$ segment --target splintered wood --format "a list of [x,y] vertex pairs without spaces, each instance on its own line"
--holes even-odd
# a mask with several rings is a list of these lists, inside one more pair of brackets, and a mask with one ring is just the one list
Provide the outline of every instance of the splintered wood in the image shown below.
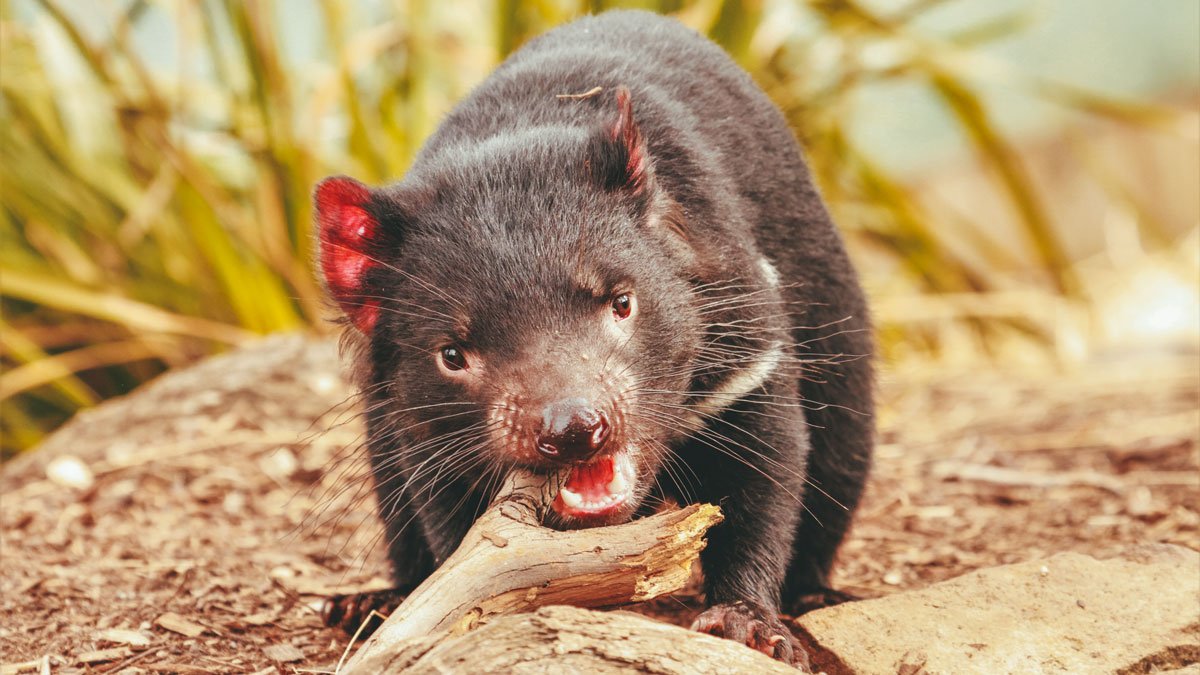
[[441,633],[459,634],[496,615],[518,613],[546,605],[565,604],[586,607],[608,607],[649,600],[681,589],[688,581],[692,566],[704,546],[703,534],[722,519],[719,508],[708,504],[694,505],[621,525],[577,531],[555,531],[541,526],[541,519],[558,489],[553,478],[516,471],[511,474],[494,502],[474,524],[457,551],[390,616],[341,672],[346,674],[384,672],[395,668],[407,641]]

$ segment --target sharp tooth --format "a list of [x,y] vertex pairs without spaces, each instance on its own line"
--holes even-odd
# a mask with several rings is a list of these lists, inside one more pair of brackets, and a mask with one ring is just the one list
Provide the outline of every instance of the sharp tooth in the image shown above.
[[616,470],[612,479],[607,485],[607,488],[610,495],[624,495],[628,488],[628,483],[622,470]]
[[559,495],[565,505],[570,508],[577,509],[584,503],[583,496],[565,487],[563,487],[560,491]]

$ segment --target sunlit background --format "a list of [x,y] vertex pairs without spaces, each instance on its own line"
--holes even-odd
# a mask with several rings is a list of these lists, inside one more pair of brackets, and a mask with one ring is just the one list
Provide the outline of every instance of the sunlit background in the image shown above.
[[585,2],[561,0],[222,1],[0,0],[0,291],[2,298],[0,400],[4,457],[32,446],[78,410],[123,393],[161,372],[272,331],[331,328],[311,267],[309,190],[324,175],[344,172],[374,184],[398,178],[448,108],[524,40],[581,14],[623,5],[668,12],[723,45],[779,103],[802,142],[872,295],[883,355],[892,366],[948,367],[979,363],[1065,369],[1137,352],[1195,351],[1200,337],[1200,3],[1190,0],[823,0]]

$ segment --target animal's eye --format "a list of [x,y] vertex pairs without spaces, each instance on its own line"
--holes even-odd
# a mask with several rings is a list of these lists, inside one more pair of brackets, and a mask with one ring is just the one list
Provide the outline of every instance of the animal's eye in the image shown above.
[[615,320],[620,321],[627,319],[632,315],[636,304],[633,296],[628,293],[622,293],[613,298],[611,305],[613,314]]
[[455,346],[445,346],[440,351],[440,357],[441,363],[447,370],[454,371],[465,370],[468,366],[466,358],[462,350]]

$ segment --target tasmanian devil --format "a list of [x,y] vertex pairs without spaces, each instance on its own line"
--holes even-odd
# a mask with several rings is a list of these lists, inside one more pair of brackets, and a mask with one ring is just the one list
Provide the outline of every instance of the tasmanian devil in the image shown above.
[[[551,526],[570,528],[618,523],[668,501],[718,503],[726,516],[702,554],[707,606],[693,627],[751,645],[788,662],[803,658],[776,613],[795,613],[841,599],[828,585],[830,566],[862,491],[872,450],[873,409],[868,318],[860,285],[783,116],[751,79],[714,44],[673,20],[642,12],[615,12],[576,21],[533,40],[515,53],[446,117],[400,182],[373,189],[344,176],[325,179],[315,190],[320,267],[328,292],[340,308],[366,403],[369,454],[398,595],[413,588],[453,551],[511,466],[570,474],[554,505]],[[335,600],[329,621],[355,621],[376,597]]]

